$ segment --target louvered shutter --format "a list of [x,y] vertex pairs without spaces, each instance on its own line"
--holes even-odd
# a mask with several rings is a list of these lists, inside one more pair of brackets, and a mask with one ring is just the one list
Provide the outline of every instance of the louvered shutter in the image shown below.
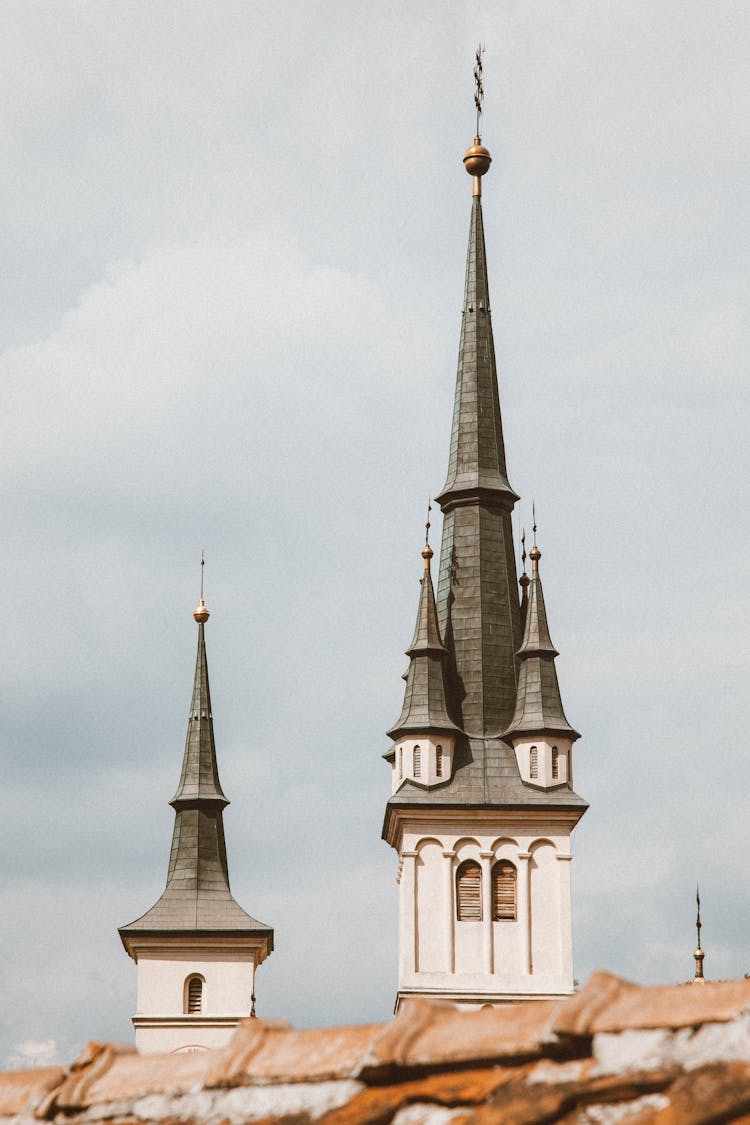
[[536,746],[532,746],[530,750],[530,779],[538,779],[538,751]]
[[478,863],[471,861],[466,861],[459,866],[457,873],[457,920],[482,921],[481,869]]
[[552,779],[559,779],[559,752],[557,747],[553,747],[551,754],[551,769]]
[[421,777],[421,749],[419,745],[415,745],[413,752],[413,774],[415,778]]
[[187,1009],[189,1014],[193,1014],[200,1013],[202,1009],[202,989],[203,981],[198,977],[192,977],[188,984],[188,998]]
[[511,862],[501,861],[493,868],[493,920],[516,920],[516,869]]
[[443,751],[442,746],[438,745],[436,749],[436,777],[442,778],[443,774]]

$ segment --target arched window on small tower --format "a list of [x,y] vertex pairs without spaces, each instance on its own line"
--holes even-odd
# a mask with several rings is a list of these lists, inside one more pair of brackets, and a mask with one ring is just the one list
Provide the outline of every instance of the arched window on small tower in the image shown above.
[[415,778],[421,777],[421,749],[419,745],[415,745],[413,751],[413,774]]
[[400,781],[403,777],[403,747],[399,746],[398,751],[398,777]]
[[516,895],[517,875],[515,866],[509,861],[502,860],[496,863],[492,870],[492,888],[493,920],[497,921],[510,920],[515,921],[517,917]]
[[531,746],[529,754],[529,763],[530,779],[538,779],[538,750],[536,746]]
[[443,778],[443,749],[441,745],[436,746],[436,778]]
[[559,752],[557,747],[553,745],[551,753],[551,775],[553,780],[558,779],[559,777]]
[[198,1014],[202,1012],[203,1008],[203,993],[204,979],[199,975],[193,975],[187,978],[185,992],[184,1009],[187,1014]]
[[468,860],[460,864],[456,873],[456,898],[457,920],[462,921],[482,921],[482,904],[481,871],[480,865],[476,861]]

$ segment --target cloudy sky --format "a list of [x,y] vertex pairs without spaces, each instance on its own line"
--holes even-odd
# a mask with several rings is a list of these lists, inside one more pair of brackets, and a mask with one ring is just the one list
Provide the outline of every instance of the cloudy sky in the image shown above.
[[460,157],[473,135],[471,63],[477,39],[486,42],[486,141],[495,156],[483,199],[510,476],[526,521],[536,498],[545,589],[567,715],[584,736],[576,749],[576,787],[592,804],[575,837],[574,938],[578,979],[601,967],[644,982],[686,980],[692,969],[695,880],[701,880],[709,977],[750,972],[750,875],[747,862],[748,506],[748,199],[750,7],[742,0],[548,0],[285,3],[6,0],[0,7],[0,161],[3,574],[5,645],[2,678],[3,785],[0,1063],[22,1065],[71,1055],[86,1038],[130,1039],[136,976],[115,931],[150,906],[163,888],[192,679],[200,549],[206,547],[209,657],[233,891],[245,909],[276,927],[276,951],[257,976],[258,1012],[306,1025],[388,1018],[396,985],[396,857],[379,838],[389,783],[384,732],[400,712],[404,655],[416,609],[424,503],[444,483],[471,194]]

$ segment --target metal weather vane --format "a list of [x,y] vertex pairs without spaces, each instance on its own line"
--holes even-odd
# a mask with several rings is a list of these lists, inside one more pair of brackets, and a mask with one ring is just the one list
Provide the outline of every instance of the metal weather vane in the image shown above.
[[484,91],[482,78],[483,72],[483,64],[482,60],[485,48],[480,44],[477,48],[475,54],[475,64],[473,73],[475,82],[475,89],[474,100],[476,111],[476,136],[481,139],[481,120],[483,111],[484,95]]

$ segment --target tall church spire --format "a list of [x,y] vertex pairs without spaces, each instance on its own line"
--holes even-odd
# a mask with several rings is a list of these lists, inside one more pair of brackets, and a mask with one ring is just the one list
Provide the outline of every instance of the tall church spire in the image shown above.
[[499,735],[512,716],[516,689],[516,654],[522,636],[512,532],[511,514],[518,497],[508,481],[493,340],[481,199],[481,179],[489,168],[491,157],[477,136],[463,159],[474,183],[448,472],[445,484],[437,498],[444,515],[437,603],[440,626],[449,654],[449,704],[453,718],[468,734],[481,738]]
[[[215,1046],[224,1042],[240,1017],[250,1015],[255,968],[273,949],[273,929],[247,914],[231,895],[222,812],[229,803],[220,785],[216,755],[205,642],[205,625],[209,617],[201,589],[200,602],[193,615],[199,627],[194,681],[180,781],[171,802],[175,815],[166,886],[156,904],[137,920],[118,929],[124,947],[139,966],[139,1009],[134,1018],[137,1047],[146,1051],[180,1049],[189,1031],[192,1045]],[[144,966],[157,955],[163,970],[162,981]],[[192,957],[197,970],[185,978]]]
[[[564,995],[573,990],[570,890],[571,832],[588,805],[572,788],[572,745],[578,735],[567,722],[561,705],[538,568],[539,548],[531,550],[533,577],[517,579],[511,520],[517,497],[508,479],[493,341],[481,199],[482,181],[492,157],[481,142],[478,117],[477,136],[463,159],[473,185],[463,310],[447,478],[438,499],[444,516],[437,599],[433,607],[428,559],[401,718],[389,733],[394,745],[384,756],[391,764],[392,787],[383,825],[383,837],[399,854],[399,983],[397,1005],[410,996],[432,996],[467,1006]],[[478,115],[482,104],[482,51],[477,51],[475,73]],[[458,730],[438,728],[437,715],[444,709]]]

